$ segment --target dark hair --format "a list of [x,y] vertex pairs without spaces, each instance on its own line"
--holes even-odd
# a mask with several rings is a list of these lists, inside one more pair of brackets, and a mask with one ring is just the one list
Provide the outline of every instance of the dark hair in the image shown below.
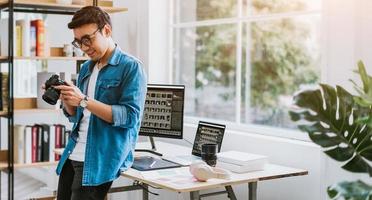
[[71,29],[77,28],[87,24],[97,24],[98,28],[101,29],[107,24],[111,26],[112,27],[110,16],[105,11],[100,8],[96,6],[86,6],[77,11],[76,12],[73,17],[70,23],[68,23],[68,28]]

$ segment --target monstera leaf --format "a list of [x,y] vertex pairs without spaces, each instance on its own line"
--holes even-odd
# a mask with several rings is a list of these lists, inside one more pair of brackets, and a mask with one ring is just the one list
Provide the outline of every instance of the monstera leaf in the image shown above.
[[360,76],[363,86],[358,86],[355,82],[351,80],[351,81],[354,85],[355,90],[359,93],[360,96],[355,97],[355,99],[359,105],[363,106],[368,107],[372,105],[372,77],[368,75],[366,71],[365,66],[363,63],[364,62],[359,61],[358,64],[358,71],[356,71]]
[[328,191],[328,196],[332,199],[338,199],[357,200],[371,200],[372,198],[372,187],[369,185],[361,181],[349,182],[345,181],[329,187],[328,188],[327,193]]
[[372,129],[368,126],[361,123],[357,123],[357,119],[361,116],[365,116],[366,114],[371,112],[370,107],[363,107],[356,103],[353,96],[340,86],[334,88],[325,84],[320,84],[320,88],[315,90],[308,90],[300,93],[294,97],[295,103],[300,109],[290,111],[291,120],[298,122],[298,126],[300,130],[307,132],[313,142],[323,147],[326,154],[337,161],[344,162],[342,168],[351,172],[367,173],[372,177],[372,169],[368,162],[372,160]]

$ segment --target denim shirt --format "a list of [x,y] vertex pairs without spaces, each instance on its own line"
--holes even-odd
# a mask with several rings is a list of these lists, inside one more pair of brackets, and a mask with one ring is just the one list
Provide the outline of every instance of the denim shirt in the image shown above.
[[[92,113],[90,117],[88,130],[82,181],[82,186],[94,186],[111,181],[119,177],[121,172],[131,167],[134,159],[134,150],[137,139],[144,106],[147,82],[145,73],[140,62],[134,58],[122,52],[119,47],[116,47],[106,66],[100,70],[97,79],[94,99],[101,102],[112,106],[112,113],[113,123],[109,123],[99,118]],[[83,116],[83,107],[77,107],[75,115],[71,116],[64,110],[65,115],[68,117],[69,121],[74,123],[71,134],[67,144],[56,169],[57,174],[60,175],[64,164],[75,147],[78,137],[79,124]],[[93,61],[87,61],[82,67],[77,82],[77,86],[85,95],[90,75],[95,64]]]

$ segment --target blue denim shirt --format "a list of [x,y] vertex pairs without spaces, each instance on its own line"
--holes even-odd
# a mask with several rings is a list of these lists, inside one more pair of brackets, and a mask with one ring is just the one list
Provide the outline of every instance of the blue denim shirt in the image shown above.
[[[113,123],[108,123],[93,114],[91,114],[89,123],[83,172],[82,185],[87,186],[94,186],[111,181],[119,177],[121,172],[126,170],[132,165],[134,158],[134,151],[143,111],[147,84],[146,76],[143,68],[140,62],[134,58],[122,52],[119,47],[116,47],[106,66],[100,70],[97,79],[94,99],[112,106],[112,111]],[[65,112],[70,122],[74,123],[70,137],[56,169],[57,174],[60,175],[64,164],[75,147],[78,136],[79,123],[83,116],[83,108],[77,106],[76,115],[70,116]],[[77,85],[82,92],[86,94],[87,87],[92,68],[96,64],[91,61],[87,61],[82,67],[77,81]]]

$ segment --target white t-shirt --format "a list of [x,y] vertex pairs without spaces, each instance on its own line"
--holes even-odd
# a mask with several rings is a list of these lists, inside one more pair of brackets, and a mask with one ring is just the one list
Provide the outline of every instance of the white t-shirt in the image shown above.
[[[84,162],[85,158],[85,152],[87,137],[88,130],[91,112],[88,109],[84,109],[83,114],[84,115],[82,119],[81,120],[79,128],[79,137],[77,141],[76,145],[72,153],[70,154],[69,159],[72,160],[77,161]],[[93,71],[90,77],[88,84],[87,96],[91,98],[94,98],[96,84],[99,71],[97,65],[93,67]]]

